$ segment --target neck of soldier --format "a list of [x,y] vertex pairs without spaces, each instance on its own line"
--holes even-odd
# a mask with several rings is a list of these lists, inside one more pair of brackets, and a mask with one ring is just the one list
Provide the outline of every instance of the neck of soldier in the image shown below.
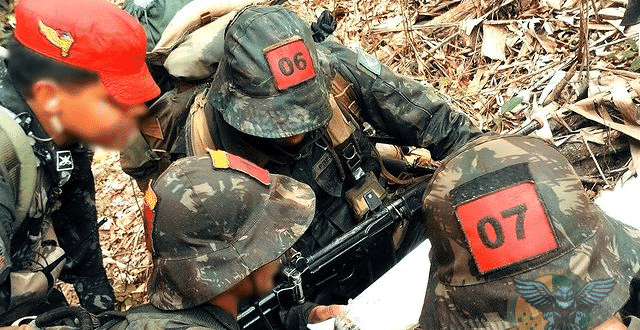
[[254,296],[255,288],[253,281],[252,273],[250,276],[246,277],[241,281],[231,288],[221,293],[210,300],[210,303],[222,309],[235,318],[237,318],[238,310],[238,306],[240,302],[250,297]]
[[228,290],[211,299],[210,303],[222,309],[230,315],[237,319],[238,309],[239,297],[233,293],[229,290]]
[[[55,144],[60,145],[67,145],[70,141],[70,137],[66,133],[62,125],[57,117],[53,116],[49,113],[43,109],[43,106],[31,99],[29,100],[25,100],[31,110],[34,114],[38,122],[44,130],[48,136],[52,139]],[[58,124],[54,124],[55,121]]]

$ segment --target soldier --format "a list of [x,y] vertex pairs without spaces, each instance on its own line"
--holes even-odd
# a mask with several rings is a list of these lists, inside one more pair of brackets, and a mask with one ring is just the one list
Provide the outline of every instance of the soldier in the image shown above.
[[9,57],[0,63],[0,219],[0,324],[8,324],[21,316],[37,314],[67,303],[64,296],[52,287],[58,278],[74,285],[82,306],[94,314],[113,309],[115,298],[102,263],[102,254],[98,240],[94,182],[91,170],[91,153],[83,143],[117,149],[124,147],[138,128],[138,118],[147,111],[143,103],[159,95],[159,89],[153,81],[144,62],[146,37],[143,29],[135,19],[114,5],[102,0],[20,0],[15,9],[16,25],[13,39],[8,45]]
[[110,329],[187,329],[204,327],[209,329],[239,329],[236,319],[240,301],[269,293],[273,287],[275,276],[285,253],[304,232],[313,218],[315,203],[313,191],[306,185],[286,176],[270,173],[239,157],[220,151],[211,151],[209,155],[183,158],[173,163],[148,189],[145,196],[145,213],[148,237],[153,257],[153,268],[148,285],[150,304],[134,308],[127,313],[127,320]]
[[[373,127],[381,135],[395,137],[400,144],[429,148],[434,159],[440,159],[480,133],[463,113],[453,111],[439,95],[415,81],[395,74],[377,60],[362,51],[356,52],[332,40],[315,43],[308,25],[292,12],[280,6],[254,6],[242,10],[228,26],[225,33],[224,54],[212,81],[203,109],[192,111],[185,125],[188,154],[200,154],[208,147],[227,151],[248,159],[272,172],[290,176],[311,186],[317,196],[317,207],[314,221],[307,232],[296,244],[296,250],[308,256],[352,228],[369,212],[381,204],[387,193],[381,183],[383,170],[363,127]],[[350,267],[343,267],[338,281],[328,281],[324,288],[308,295],[311,301],[284,316],[287,328],[306,329],[306,323],[313,319],[316,303],[325,304],[346,303],[347,299],[357,294],[424,238],[424,229],[416,221],[398,231],[404,240],[392,247],[390,236],[388,246],[382,246],[376,256],[369,256]]]
[[629,284],[640,268],[640,231],[610,218],[589,200],[579,179],[567,159],[552,146],[539,139],[519,136],[477,138],[443,161],[424,197],[425,216],[432,248],[430,253],[431,265],[428,285],[420,320],[421,327],[426,330],[435,329],[623,329],[628,315],[619,312],[629,297]]

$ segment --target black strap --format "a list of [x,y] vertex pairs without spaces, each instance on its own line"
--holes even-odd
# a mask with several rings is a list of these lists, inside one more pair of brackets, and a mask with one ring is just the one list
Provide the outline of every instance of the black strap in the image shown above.
[[36,318],[35,323],[36,327],[41,328],[57,325],[61,322],[67,319],[77,319],[81,330],[93,330],[98,326],[97,319],[89,312],[82,307],[74,306],[64,306],[42,314]]

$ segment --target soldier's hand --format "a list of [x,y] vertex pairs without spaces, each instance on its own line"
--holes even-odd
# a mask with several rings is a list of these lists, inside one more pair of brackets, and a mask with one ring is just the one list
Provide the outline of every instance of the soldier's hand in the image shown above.
[[309,324],[319,323],[335,317],[347,311],[345,305],[332,305],[326,306],[322,305],[318,305],[312,309],[309,315],[308,320]]

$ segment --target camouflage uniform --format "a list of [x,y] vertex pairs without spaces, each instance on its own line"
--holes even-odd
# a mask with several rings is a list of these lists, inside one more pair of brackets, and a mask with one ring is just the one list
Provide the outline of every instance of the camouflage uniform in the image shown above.
[[[21,316],[37,314],[66,303],[62,294],[44,283],[41,294],[48,294],[48,297],[38,296],[38,290],[33,282],[24,284],[24,296],[17,296],[13,287],[21,285],[15,276],[22,271],[36,275],[46,264],[34,265],[37,259],[36,245],[42,243],[45,247],[51,243],[67,255],[59,278],[74,285],[83,307],[94,313],[113,309],[115,298],[102,263],[102,253],[98,240],[94,182],[91,170],[91,151],[78,144],[62,147],[52,143],[31,112],[28,106],[11,85],[6,74],[6,68],[3,61],[0,65],[0,104],[18,115],[23,129],[33,136],[33,151],[38,161],[38,183],[28,216],[18,227],[15,222],[15,194],[0,175],[0,247],[5,247],[0,252],[0,302],[0,324],[6,324]],[[47,224],[56,232],[49,243],[45,238],[39,240],[38,235],[46,233]]]
[[640,231],[610,218],[590,201],[570,163],[552,146],[539,139],[519,136],[478,138],[447,158],[436,172],[423,200],[429,235],[432,245],[429,281],[419,324],[425,329],[586,329],[600,324],[618,312],[629,297],[629,285],[640,267]]
[[[179,325],[183,330],[198,325],[216,329],[239,329],[234,318],[208,302],[216,296],[231,288],[257,269],[281,257],[306,230],[313,217],[315,198],[312,191],[308,186],[285,176],[272,174],[241,158],[221,151],[212,151],[210,155],[184,158],[173,163],[152,185],[146,192],[145,201],[147,238],[153,257],[153,268],[148,285],[149,299],[154,308],[148,307],[128,313],[127,321],[113,329],[172,329]],[[195,323],[198,313],[202,322]]]
[[126,320],[108,329],[111,330],[153,330],[166,329],[199,330],[209,329],[216,330],[241,330],[235,318],[220,308],[214,305],[206,305],[200,306],[186,310],[169,311],[156,308],[149,304],[135,307],[126,312]]
[[[375,179],[379,181],[381,169],[372,144],[362,129],[365,120],[381,134],[395,137],[403,145],[429,148],[434,159],[439,159],[480,134],[465,115],[451,109],[441,96],[416,81],[395,74],[388,68],[362,51],[356,52],[334,41],[314,42],[310,28],[293,13],[279,6],[267,7],[251,7],[241,12],[228,26],[225,35],[225,54],[214,76],[203,112],[214,147],[242,156],[275,173],[287,175],[311,186],[316,194],[318,207],[311,228],[296,245],[297,250],[308,256],[355,226],[359,222],[345,197],[348,191],[360,184],[353,165],[343,156],[351,147],[360,159],[358,165],[363,173],[373,173]],[[355,280],[343,285],[333,282],[325,286],[326,297],[311,297],[312,301],[323,304],[344,302],[361,291],[392,264],[393,253],[381,248],[378,260],[363,260],[353,269],[344,269],[345,274],[353,272],[359,274]],[[329,140],[327,127],[332,111],[332,103],[346,92],[350,97],[343,115],[356,117],[355,130],[345,142],[334,146]],[[424,228],[410,228],[398,258],[424,238]],[[297,149],[283,147],[273,140],[302,133],[307,134]],[[347,89],[333,90],[331,84],[339,76],[346,81]],[[187,131],[187,145],[199,138],[194,132]],[[191,129],[195,117],[192,112],[185,127]],[[290,56],[278,58],[280,50],[291,51]],[[373,274],[364,269],[371,267]],[[299,326],[306,327],[302,319]]]

